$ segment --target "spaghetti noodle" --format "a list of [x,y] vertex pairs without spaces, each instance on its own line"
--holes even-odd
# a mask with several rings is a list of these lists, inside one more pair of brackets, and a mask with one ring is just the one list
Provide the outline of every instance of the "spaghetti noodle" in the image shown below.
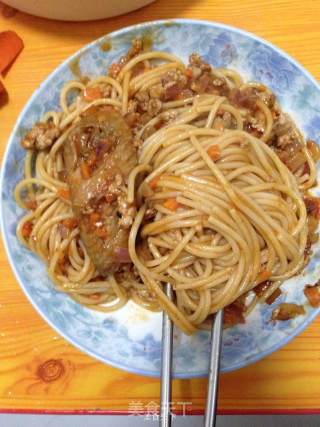
[[[18,205],[29,210],[17,226],[17,237],[48,264],[48,273],[57,290],[65,292],[81,304],[106,312],[119,309],[130,299],[150,310],[165,309],[174,321],[184,332],[189,333],[202,326],[211,314],[233,302],[262,283],[266,285],[261,297],[252,293],[250,304],[244,307],[248,313],[258,301],[264,301],[288,278],[299,273],[308,260],[311,245],[317,238],[315,233],[319,214],[318,201],[305,193],[317,182],[315,162],[319,156],[316,144],[310,140],[307,144],[288,116],[283,113],[269,89],[259,83],[245,83],[235,70],[214,69],[193,53],[187,68],[178,57],[164,52],[141,52],[141,43],[136,41],[127,56],[111,66],[108,76],[101,76],[84,84],[77,81],[67,83],[60,93],[61,112],[47,112],[41,121],[26,136],[22,144],[28,149],[25,161],[24,178],[16,187],[15,194]],[[138,164],[124,181],[128,204],[134,207],[128,241],[128,249],[131,260],[105,278],[99,273],[82,240],[79,220],[74,213],[63,148],[82,119],[94,107],[119,111],[131,128],[134,144],[138,150]],[[169,301],[161,288],[165,282],[171,283],[175,291],[175,301]],[[99,230],[99,238],[106,239],[107,234]]]

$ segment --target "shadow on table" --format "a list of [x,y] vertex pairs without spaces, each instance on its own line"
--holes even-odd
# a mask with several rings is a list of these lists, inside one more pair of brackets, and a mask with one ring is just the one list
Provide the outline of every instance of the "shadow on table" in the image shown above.
[[18,24],[19,28],[32,26],[34,31],[38,32],[40,37],[42,33],[58,39],[62,39],[69,42],[73,40],[76,42],[79,37],[84,42],[93,40],[110,32],[123,27],[143,22],[160,19],[172,19],[178,17],[189,16],[188,11],[193,8],[200,0],[165,0],[156,0],[154,3],[137,10],[124,15],[96,21],[78,22],[71,22],[52,20],[37,17],[21,12],[11,11],[9,14],[7,6],[0,2],[0,11],[2,15],[7,21],[8,30]]

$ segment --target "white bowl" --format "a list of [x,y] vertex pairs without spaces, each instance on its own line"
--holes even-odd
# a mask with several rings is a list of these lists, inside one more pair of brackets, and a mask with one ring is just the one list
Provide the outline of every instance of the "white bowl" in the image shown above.
[[3,0],[6,4],[27,13],[41,17],[67,21],[83,21],[100,19],[123,14],[142,7],[154,1],[154,0],[76,0]]

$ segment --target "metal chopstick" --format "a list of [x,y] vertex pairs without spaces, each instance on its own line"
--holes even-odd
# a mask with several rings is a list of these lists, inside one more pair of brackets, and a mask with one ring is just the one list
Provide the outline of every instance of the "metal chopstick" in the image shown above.
[[221,310],[216,314],[212,324],[211,335],[211,345],[210,360],[208,380],[208,387],[206,408],[204,426],[207,427],[214,427],[216,424],[216,405],[217,401],[218,381],[220,359],[221,347],[222,330],[223,318],[223,311]]
[[[172,371],[172,358],[173,336],[173,326],[172,322],[166,312],[164,310],[163,314],[162,333],[162,352],[161,375],[161,393],[160,391],[161,399],[159,425],[161,427],[171,427],[171,410],[170,406],[171,400],[171,393]],[[166,286],[166,294],[169,299],[172,300],[172,288],[169,282]]]

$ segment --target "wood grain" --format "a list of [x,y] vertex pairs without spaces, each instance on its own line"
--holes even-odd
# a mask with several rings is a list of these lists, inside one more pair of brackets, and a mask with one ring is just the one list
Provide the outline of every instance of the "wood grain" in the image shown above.
[[[86,43],[113,30],[147,20],[180,17],[207,19],[236,26],[252,32],[271,41],[301,62],[316,78],[320,79],[320,34],[319,29],[320,1],[280,0],[276,1],[262,0],[258,2],[249,0],[159,0],[148,7],[121,17],[89,23],[65,23],[40,19],[22,13],[10,14],[7,9],[0,17],[0,30],[13,29],[24,39],[25,49],[4,80],[10,95],[10,103],[0,111],[0,159],[3,154],[10,133],[19,113],[34,90],[56,66]],[[58,336],[36,313],[20,289],[11,271],[2,245],[0,245],[0,409],[59,410],[129,410],[136,401],[142,406],[159,400],[159,380],[135,376],[107,366],[83,354]],[[219,397],[219,411],[251,411],[320,410],[320,339],[318,319],[302,334],[282,349],[259,363],[233,373],[222,375]],[[206,379],[175,380],[173,386],[173,402],[192,402],[189,408],[196,410],[203,409],[206,387]],[[0,4],[0,11],[4,12],[4,6]],[[3,15],[15,15],[7,18]]]

